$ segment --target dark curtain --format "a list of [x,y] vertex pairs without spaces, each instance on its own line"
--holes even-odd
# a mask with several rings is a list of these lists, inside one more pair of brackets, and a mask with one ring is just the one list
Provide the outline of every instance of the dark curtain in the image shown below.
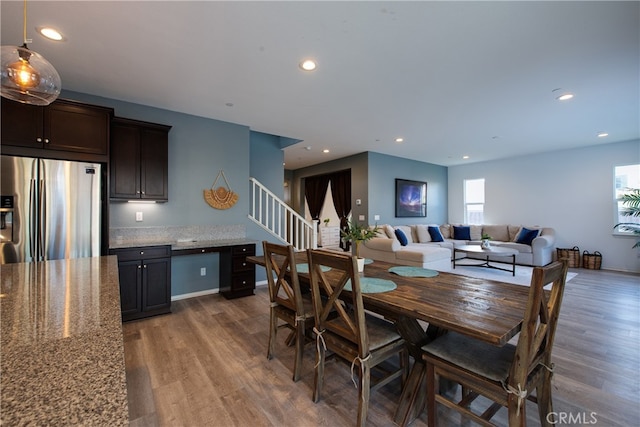
[[[334,206],[340,220],[340,229],[345,231],[348,227],[348,221],[347,219],[351,211],[351,173],[350,169],[345,171],[337,172],[330,175],[330,179],[332,195]],[[350,242],[343,242],[341,238],[340,246],[344,251],[348,251],[350,248]]]
[[322,209],[329,182],[329,175],[322,175],[320,176],[309,177],[305,179],[305,197],[309,207],[310,215],[313,220],[318,220]]

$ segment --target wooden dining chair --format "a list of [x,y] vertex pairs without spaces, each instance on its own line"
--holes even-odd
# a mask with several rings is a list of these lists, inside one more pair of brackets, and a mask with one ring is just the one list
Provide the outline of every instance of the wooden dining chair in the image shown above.
[[[397,378],[402,378],[403,384],[408,374],[408,353],[404,341],[398,333],[393,323],[365,313],[361,291],[356,258],[346,254],[311,249],[307,251],[315,316],[315,331],[317,338],[313,401],[318,403],[323,385],[325,354],[328,350],[351,363],[353,376],[354,366],[358,367],[358,407],[357,426],[364,426],[366,422],[370,392]],[[386,367],[384,362],[398,354],[399,362]],[[371,369],[379,370],[382,374],[372,383]],[[351,291],[345,291],[345,285],[351,286]]]
[[[543,267],[534,267],[523,324],[516,345],[508,344],[500,348],[459,334],[450,332],[422,347],[426,366],[427,396],[427,420],[430,427],[436,425],[437,413],[436,401],[456,411],[482,425],[494,425],[489,421],[501,407],[508,407],[509,427],[526,425],[526,399],[537,403],[541,426],[551,425],[553,421],[550,417],[552,412],[551,379],[553,367],[551,356],[557,322],[565,285],[568,265],[567,260],[563,259]],[[462,399],[457,402],[448,398],[445,393],[440,394],[439,383],[443,378],[462,385]],[[469,406],[480,394],[494,402],[487,410],[480,415]],[[551,290],[545,291],[544,286],[551,284]]]
[[[298,381],[301,374],[304,346],[306,342],[314,342],[310,339],[314,323],[313,306],[310,293],[303,295],[300,287],[296,265],[294,248],[290,245],[281,245],[263,241],[263,248],[270,300],[270,322],[267,358],[272,360],[278,328],[287,327],[293,332],[287,340],[287,345],[295,340],[295,355],[293,371],[293,381]],[[278,325],[278,319],[285,321],[283,325]]]

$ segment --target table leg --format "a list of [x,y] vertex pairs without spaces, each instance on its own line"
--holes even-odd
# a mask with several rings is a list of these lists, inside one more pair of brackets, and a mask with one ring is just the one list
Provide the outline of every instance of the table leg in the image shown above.
[[401,336],[405,339],[408,350],[410,354],[414,359],[414,363],[408,378],[404,385],[398,406],[394,415],[394,422],[398,425],[405,426],[418,417],[425,407],[426,389],[426,368],[423,360],[421,347],[434,339],[443,333],[442,330],[431,325],[430,324],[425,332],[416,319],[409,318],[404,316],[396,320],[396,326]]

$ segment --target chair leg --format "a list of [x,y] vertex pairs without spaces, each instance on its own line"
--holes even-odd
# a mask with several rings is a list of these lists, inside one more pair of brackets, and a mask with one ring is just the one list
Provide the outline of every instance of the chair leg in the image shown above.
[[268,346],[267,359],[271,360],[273,356],[275,343],[277,332],[277,317],[271,308],[270,315],[270,320],[269,335]]
[[368,361],[361,361],[360,365],[359,392],[358,413],[357,426],[361,427],[365,427],[367,419],[368,406],[370,397],[370,367]]
[[324,375],[325,349],[323,345],[318,345],[316,353],[316,363],[314,379],[314,385],[313,400],[316,404],[320,399],[320,393],[323,385]]
[[301,373],[304,348],[305,340],[305,322],[301,320],[297,322],[296,331],[295,356],[293,375],[293,381],[295,382],[299,380]]
[[553,412],[551,380],[551,375],[548,371],[541,383],[536,389],[536,395],[541,426],[546,427],[553,425],[549,418],[549,414]]
[[435,374],[435,368],[433,364],[427,363],[426,366],[426,377],[427,399],[427,421],[428,427],[434,427],[438,424],[436,423],[437,417],[437,410],[435,396],[436,390],[439,390],[439,386],[438,381]]
[[526,399],[522,399],[520,406],[518,411],[518,405],[519,397],[514,394],[508,394],[508,411],[509,427],[526,427]]

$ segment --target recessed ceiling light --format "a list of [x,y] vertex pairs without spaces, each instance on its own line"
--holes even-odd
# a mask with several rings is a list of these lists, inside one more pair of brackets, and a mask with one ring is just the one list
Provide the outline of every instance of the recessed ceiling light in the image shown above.
[[329,149],[325,149],[324,148],[323,153],[328,153],[331,151]]
[[65,39],[63,35],[57,30],[53,28],[49,27],[36,27],[37,31],[43,36],[48,39],[56,41],[64,41]]
[[306,59],[299,64],[300,68],[305,71],[312,71],[316,69],[317,68],[317,64],[314,60],[308,59]]
[[464,155],[462,158],[462,159],[466,159],[464,160],[469,159],[469,156],[468,155]]
[[395,137],[395,141],[396,143],[400,143],[404,142],[404,139],[402,137],[397,137],[396,139]]
[[574,94],[568,91],[561,88],[557,88],[552,90],[552,91],[556,96],[556,100],[563,101],[565,101],[573,98]]
[[555,98],[560,101],[564,101],[572,99],[574,96],[574,94],[570,93],[565,93],[561,95]]
[[599,132],[597,135],[597,137],[601,138],[606,137],[609,135],[607,132]]

